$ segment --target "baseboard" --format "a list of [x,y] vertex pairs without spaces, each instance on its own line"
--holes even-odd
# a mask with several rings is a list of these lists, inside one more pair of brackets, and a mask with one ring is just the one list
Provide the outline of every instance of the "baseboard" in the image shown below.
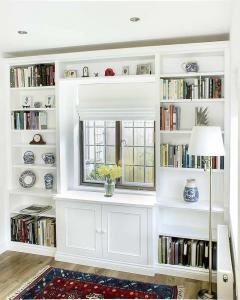
[[[165,264],[159,265],[159,264],[155,266],[155,273],[158,274],[180,277],[198,280],[204,281],[208,281],[209,279],[209,274],[207,269],[201,268],[187,267],[176,265],[163,265]],[[214,270],[212,276],[213,282],[217,282],[217,272],[215,271]]]
[[6,243],[1,243],[0,246],[0,254],[1,254],[8,250],[7,247]]
[[107,261],[108,260],[89,258],[76,255],[72,255],[64,253],[57,251],[55,256],[55,260],[65,262],[84,265],[89,266],[96,267],[113,270],[143,275],[153,276],[155,275],[152,266],[148,266],[136,265],[126,263]]
[[43,246],[37,245],[28,244],[19,242],[10,242],[8,248],[8,250],[20,252],[34,254],[53,257],[55,256],[56,248]]

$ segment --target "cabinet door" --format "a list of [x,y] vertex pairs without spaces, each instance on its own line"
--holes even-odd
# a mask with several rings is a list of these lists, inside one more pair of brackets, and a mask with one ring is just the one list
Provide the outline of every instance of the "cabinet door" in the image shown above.
[[103,244],[103,254],[104,258],[126,262],[143,264],[147,264],[148,258],[148,234],[147,209],[143,208],[132,207],[124,206],[104,205],[102,211]]
[[60,201],[58,201],[56,206],[57,218],[57,251],[84,256],[93,257],[99,257],[102,255],[101,234],[101,205],[69,202],[68,203]]

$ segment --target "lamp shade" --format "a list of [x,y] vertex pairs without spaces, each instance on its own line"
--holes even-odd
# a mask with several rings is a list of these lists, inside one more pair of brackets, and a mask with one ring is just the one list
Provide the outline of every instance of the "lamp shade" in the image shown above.
[[191,155],[204,156],[223,156],[226,154],[225,153],[222,136],[221,129],[220,127],[210,126],[194,126],[192,130],[189,146],[189,154]]

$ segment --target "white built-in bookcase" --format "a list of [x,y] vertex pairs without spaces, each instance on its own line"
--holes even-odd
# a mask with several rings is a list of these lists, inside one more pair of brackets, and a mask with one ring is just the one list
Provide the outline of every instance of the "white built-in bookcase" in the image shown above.
[[[84,53],[73,53],[33,58],[29,58],[29,64],[39,62],[55,62],[56,70],[55,87],[9,89],[9,125],[11,111],[19,108],[19,98],[23,95],[32,94],[39,98],[43,97],[51,92],[56,94],[56,108],[48,112],[49,125],[51,129],[40,132],[48,143],[44,146],[34,146],[29,147],[28,143],[34,133],[30,131],[14,131],[9,127],[9,151],[11,155],[9,162],[10,181],[9,186],[9,215],[18,212],[20,207],[32,203],[50,203],[54,206],[53,194],[62,192],[74,188],[73,170],[76,153],[72,148],[72,155],[65,157],[58,156],[61,138],[58,134],[59,127],[64,126],[64,120],[58,117],[64,114],[73,114],[66,109],[74,108],[76,103],[66,103],[58,105],[58,100],[62,95],[61,83],[78,81],[79,84],[92,84],[93,90],[96,83],[103,81],[107,84],[115,81],[119,83],[139,81],[145,82],[154,81],[156,112],[155,162],[156,170],[156,203],[153,209],[154,213],[153,228],[153,269],[158,273],[173,275],[196,274],[207,274],[207,270],[181,266],[158,264],[158,241],[159,235],[204,240],[208,240],[208,203],[209,179],[207,174],[201,169],[183,169],[160,167],[160,147],[161,143],[185,144],[189,143],[191,129],[194,124],[194,110],[196,106],[207,106],[209,110],[209,125],[216,125],[222,128],[226,152],[224,164],[224,170],[217,170],[213,172],[213,237],[216,241],[216,230],[217,224],[228,223],[229,167],[229,153],[230,137],[229,128],[230,116],[228,43],[215,43],[182,45],[99,51]],[[160,78],[179,78],[183,79],[190,76],[216,76],[224,77],[224,98],[218,99],[172,100],[162,100]],[[55,170],[51,170],[56,176],[56,190],[51,193],[44,191],[42,177],[46,171],[40,159],[34,169],[39,179],[34,189],[26,190],[20,189],[18,183],[18,177],[25,168],[22,164],[22,154],[28,149],[34,148],[37,156],[46,151],[56,153],[58,159]],[[181,109],[181,130],[160,132],[160,105],[177,104]],[[195,178],[199,189],[200,197],[199,201],[191,204],[183,201],[183,189],[188,178]],[[182,63],[189,61],[197,61],[200,67],[199,71],[196,75],[185,73],[181,67]],[[152,62],[152,75],[136,75],[136,68],[137,64]],[[12,245],[12,249],[20,249],[26,247],[31,252],[43,252],[53,254],[50,250],[43,247],[26,245]],[[64,79],[64,70],[78,70],[78,79]],[[27,65],[28,58],[16,59],[8,60],[9,66],[22,64]],[[104,70],[109,67],[113,68],[116,76],[108,78],[104,77]],[[81,78],[83,66],[89,66],[90,78]],[[122,66],[129,66],[130,75],[122,76]],[[72,142],[73,136],[67,136],[65,142]],[[93,72],[98,72],[100,77],[93,77]],[[132,192],[128,192],[130,198]],[[51,215],[55,215],[53,210]],[[57,223],[62,221],[57,219]]]

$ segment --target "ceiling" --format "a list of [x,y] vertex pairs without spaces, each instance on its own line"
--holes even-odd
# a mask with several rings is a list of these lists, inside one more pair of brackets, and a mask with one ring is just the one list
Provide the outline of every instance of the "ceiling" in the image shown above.
[[[88,45],[146,40],[160,40],[183,37],[203,36],[224,34],[229,33],[230,27],[230,1],[205,0],[171,1],[63,1],[11,1],[0,0],[0,52],[11,53],[36,50],[79,46]],[[140,17],[140,22],[134,23],[130,22],[129,18],[134,16]],[[24,30],[28,31],[28,35],[18,35],[17,30]]]

